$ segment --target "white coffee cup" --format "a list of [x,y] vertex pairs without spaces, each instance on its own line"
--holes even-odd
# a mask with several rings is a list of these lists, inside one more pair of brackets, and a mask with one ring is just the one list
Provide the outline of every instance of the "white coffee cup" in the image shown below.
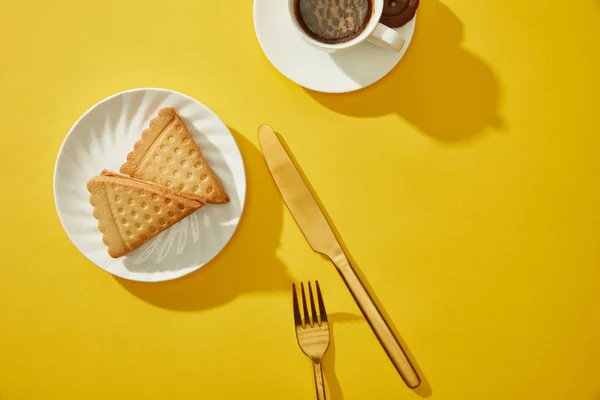
[[321,42],[308,35],[304,30],[298,20],[299,16],[296,16],[295,4],[297,0],[288,0],[288,9],[289,15],[296,30],[307,42],[316,47],[327,52],[333,52],[354,47],[366,41],[370,42],[384,49],[397,52],[401,51],[405,43],[405,37],[401,34],[379,22],[383,12],[384,4],[384,0],[371,0],[371,15],[368,23],[360,34],[356,37],[346,42],[331,44]]

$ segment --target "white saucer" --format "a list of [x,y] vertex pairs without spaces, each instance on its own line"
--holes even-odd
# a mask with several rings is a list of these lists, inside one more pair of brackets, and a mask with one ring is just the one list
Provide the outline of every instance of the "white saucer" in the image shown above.
[[[194,271],[206,264],[224,248],[237,228],[245,202],[246,188],[245,170],[239,149],[227,126],[210,110],[200,102],[183,94],[164,89],[135,89],[110,96],[92,107],[76,122],[67,135],[59,152],[55,168],[54,183],[54,197],[59,218],[68,236],[77,248],[92,262],[113,275],[136,281],[155,282],[178,278]],[[205,157],[222,182],[231,200],[227,205],[207,204],[189,216],[160,234],[141,247],[122,257],[115,259],[110,257],[97,227],[98,222],[94,217],[86,184],[88,180],[105,169],[117,172],[143,131],[162,107],[174,107],[185,121],[187,126]]]
[[263,51],[272,64],[286,77],[305,88],[320,92],[335,93],[351,92],[371,85],[389,73],[403,57],[412,39],[415,27],[416,17],[397,31],[405,35],[407,43],[400,52],[385,51],[369,43],[364,43],[352,49],[334,53],[326,53],[308,44],[293,28],[287,8],[287,2],[283,0],[254,0],[254,23],[256,34]]

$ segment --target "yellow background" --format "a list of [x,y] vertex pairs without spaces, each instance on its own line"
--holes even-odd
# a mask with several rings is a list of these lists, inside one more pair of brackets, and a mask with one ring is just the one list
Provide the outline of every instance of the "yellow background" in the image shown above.
[[[414,355],[432,389],[431,399],[456,400],[600,400],[600,198],[599,181],[600,4],[597,0],[561,1],[522,1],[423,0],[413,44],[399,66],[381,82],[365,90],[347,95],[327,95],[310,92],[285,79],[268,63],[254,36],[251,1],[61,0],[0,0],[0,110],[2,118],[0,297],[0,399],[314,399],[312,368],[297,346],[292,324],[290,289],[292,282],[320,279],[333,324],[334,344],[324,362],[331,400],[415,399],[419,396],[404,386],[332,266],[312,252],[282,202],[257,147],[256,128],[268,122],[283,135],[329,212],[350,251]],[[249,179],[246,213],[232,242],[214,262],[186,278],[164,284],[139,284],[116,279],[88,262],[65,236],[54,209],[52,187],[53,165],[62,140],[75,120],[94,103],[115,92],[138,87],[164,87],[190,94],[214,110],[232,130],[245,159]]]

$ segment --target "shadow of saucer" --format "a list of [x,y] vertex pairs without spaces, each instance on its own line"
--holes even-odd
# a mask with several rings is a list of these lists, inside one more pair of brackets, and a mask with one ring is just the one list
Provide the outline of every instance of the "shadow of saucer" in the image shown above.
[[273,183],[263,158],[257,147],[237,131],[229,128],[237,142],[244,160],[247,177],[247,187],[246,208],[237,229],[230,242],[217,257],[194,273],[179,279],[160,283],[145,283],[116,278],[117,282],[134,295],[147,302],[162,308],[185,311],[201,310],[220,306],[245,293],[287,291],[292,284],[292,280],[285,267],[275,254],[282,231],[283,205],[282,199]]
[[[445,142],[458,142],[472,138],[486,128],[499,128],[504,124],[498,113],[500,90],[499,83],[492,69],[480,58],[462,46],[464,31],[463,24],[452,11],[438,0],[421,2],[417,17],[416,31],[409,49],[397,67],[378,83],[356,92],[341,94],[328,94],[306,90],[314,99],[333,111],[347,115],[361,117],[374,117],[390,114],[397,114],[432,138]],[[344,72],[351,75],[352,70]]]

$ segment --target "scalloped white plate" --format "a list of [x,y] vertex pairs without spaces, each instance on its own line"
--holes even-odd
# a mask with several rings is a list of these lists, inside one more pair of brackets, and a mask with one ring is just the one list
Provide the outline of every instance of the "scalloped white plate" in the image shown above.
[[[54,177],[54,198],[60,220],[67,234],[76,247],[92,262],[109,273],[129,280],[155,282],[175,279],[195,271],[213,259],[227,244],[237,228],[244,207],[246,192],[246,181],[244,165],[238,146],[225,124],[210,110],[200,102],[188,96],[167,89],[134,89],[110,96],[92,107],[76,122],[67,135],[58,154]],[[224,185],[232,201],[225,205],[207,204],[190,216],[163,232],[143,246],[123,257],[116,259],[110,258],[97,226],[86,185],[87,181],[105,169],[117,172],[143,131],[162,107],[174,107],[182,117],[205,157]]]

